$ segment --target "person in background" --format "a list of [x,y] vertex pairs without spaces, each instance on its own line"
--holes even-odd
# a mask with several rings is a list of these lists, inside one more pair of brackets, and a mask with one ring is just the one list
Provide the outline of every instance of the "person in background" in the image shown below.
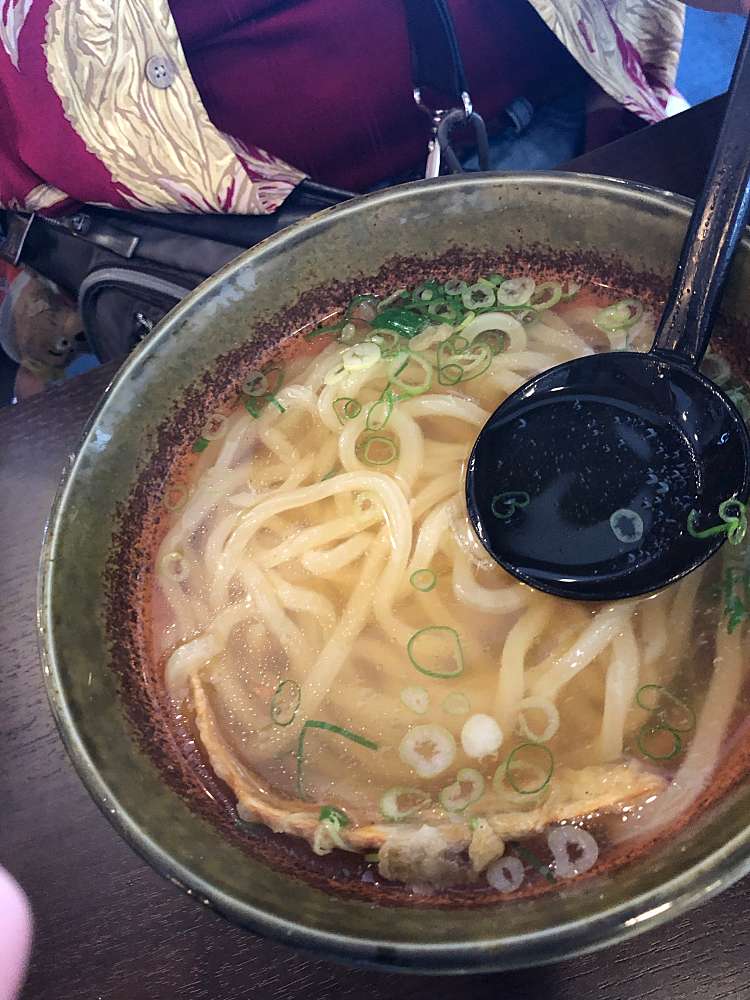
[[[413,102],[405,0],[214,0],[24,0],[0,0],[0,207],[57,215],[88,201],[121,209],[172,212],[264,214],[274,212],[304,177],[357,192],[419,176],[423,172],[429,121]],[[685,105],[673,89],[685,20],[681,0],[449,0],[473,102],[491,132],[491,169],[548,169],[645,123],[656,122]],[[56,330],[48,302],[62,299],[36,275],[0,274],[0,345],[21,364],[15,390],[18,398],[39,390],[85,359],[72,308],[56,310],[67,321]],[[750,0],[696,0],[697,5],[745,12]],[[467,153],[465,166],[477,166]]]
[[[57,214],[87,200],[124,209],[201,212],[266,213],[274,211],[303,177],[357,191],[418,171],[426,143],[426,120],[413,103],[405,12],[401,0],[305,0],[279,5],[266,0],[226,0],[209,4],[193,0],[23,0],[2,0],[0,7],[0,205]],[[638,123],[659,121],[667,115],[680,49],[685,9],[675,0],[450,0],[474,104],[495,135],[492,166],[547,167],[578,153],[585,136],[584,101],[591,107],[588,144],[599,143]],[[724,8],[741,9],[747,0],[726,1]]]

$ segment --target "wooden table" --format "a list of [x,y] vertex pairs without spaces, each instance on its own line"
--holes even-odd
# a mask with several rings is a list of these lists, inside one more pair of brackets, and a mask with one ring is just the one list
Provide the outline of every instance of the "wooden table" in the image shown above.
[[[226,1000],[258,996],[268,1000],[344,1000],[365,995],[371,1000],[390,1000],[396,995],[421,1000],[452,997],[568,1000],[626,1000],[649,997],[712,1000],[750,998],[750,971],[747,942],[750,931],[750,886],[746,880],[704,907],[663,928],[605,952],[545,968],[463,979],[410,977],[346,969],[285,948],[235,928],[164,881],[121,841],[90,799],[68,761],[51,717],[41,677],[35,630],[36,569],[43,527],[63,465],[112,372],[106,368],[75,379],[41,398],[0,413],[0,768],[0,859],[29,892],[36,917],[36,939],[25,997],[36,1000]],[[573,167],[637,179],[695,195],[713,146],[721,103],[712,102],[663,125],[647,129],[578,161]]]

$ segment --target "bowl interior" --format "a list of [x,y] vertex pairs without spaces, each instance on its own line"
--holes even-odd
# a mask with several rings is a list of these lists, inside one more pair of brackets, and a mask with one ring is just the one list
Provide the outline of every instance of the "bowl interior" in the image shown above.
[[[402,892],[385,893],[360,881],[361,867],[309,863],[309,852],[232,819],[231,804],[196,760],[191,766],[177,731],[166,725],[157,687],[149,673],[140,615],[151,535],[159,528],[154,493],[197,434],[213,404],[234,394],[258,356],[285,335],[321,318],[364,287],[385,290],[412,284],[433,273],[525,267],[629,289],[658,303],[666,292],[690,211],[685,200],[618,182],[572,175],[536,174],[451,179],[409,186],[363,198],[289,229],[239,258],[186,299],[127,361],[91,422],[54,506],[40,577],[40,628],[49,695],[64,737],[82,777],[110,820],[159,870],[235,920],[266,933],[346,959],[404,968],[473,971],[541,962],[591,948],[651,926],[727,885],[750,868],[748,753],[739,742],[698,819],[610,875],[581,880],[541,897],[473,906],[466,897],[448,893],[414,903]],[[750,252],[742,243],[723,307],[734,338],[725,347],[745,374],[744,323],[750,315]]]

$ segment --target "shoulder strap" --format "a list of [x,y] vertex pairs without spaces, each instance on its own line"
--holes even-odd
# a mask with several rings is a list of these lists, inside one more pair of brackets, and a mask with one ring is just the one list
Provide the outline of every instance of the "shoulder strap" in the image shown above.
[[415,91],[431,90],[441,98],[447,97],[454,105],[461,106],[467,87],[464,68],[453,22],[446,0],[404,0],[410,44],[412,80]]

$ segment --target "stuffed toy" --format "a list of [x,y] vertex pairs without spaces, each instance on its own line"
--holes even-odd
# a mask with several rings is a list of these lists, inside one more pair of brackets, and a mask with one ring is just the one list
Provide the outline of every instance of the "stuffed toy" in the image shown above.
[[85,348],[85,337],[75,302],[50,281],[28,269],[19,269],[0,262],[0,345],[9,357],[19,365],[16,375],[15,396],[20,400],[43,390],[47,385],[64,377],[65,369]]

